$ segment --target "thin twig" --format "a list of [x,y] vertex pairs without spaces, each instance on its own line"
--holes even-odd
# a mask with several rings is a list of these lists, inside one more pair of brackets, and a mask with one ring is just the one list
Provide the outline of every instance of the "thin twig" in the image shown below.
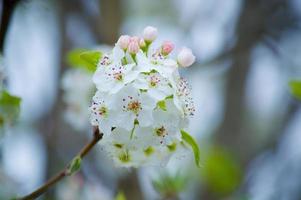
[[[40,196],[44,193],[51,187],[60,181],[65,177],[70,175],[69,170],[70,164],[72,163],[69,163],[63,170],[53,177],[46,182],[46,183],[30,194],[20,198],[16,198],[19,200],[31,200],[35,199]],[[102,138],[103,134],[99,132],[99,130],[98,128],[94,128],[93,133],[93,138],[90,143],[83,147],[76,157],[84,158],[90,151]]]

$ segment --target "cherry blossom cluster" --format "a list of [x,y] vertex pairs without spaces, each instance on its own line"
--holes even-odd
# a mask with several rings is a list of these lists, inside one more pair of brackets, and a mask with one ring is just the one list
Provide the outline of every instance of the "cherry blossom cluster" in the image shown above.
[[91,122],[93,126],[98,126],[100,130],[104,135],[100,143],[102,147],[115,162],[119,166],[137,167],[143,165],[162,165],[166,164],[170,157],[183,149],[185,145],[181,138],[181,130],[187,128],[189,119],[194,113],[194,107],[190,92],[191,88],[185,80],[179,76],[178,67],[188,67],[194,63],[195,58],[190,49],[184,47],[178,54],[177,59],[170,58],[170,54],[174,49],[174,44],[169,41],[164,42],[157,48],[153,48],[153,41],[157,38],[158,32],[156,28],[149,26],[144,29],[142,37],[124,35],[120,37],[111,53],[103,55],[98,64],[97,69],[93,76],[93,81],[97,89],[90,108],[91,114]]

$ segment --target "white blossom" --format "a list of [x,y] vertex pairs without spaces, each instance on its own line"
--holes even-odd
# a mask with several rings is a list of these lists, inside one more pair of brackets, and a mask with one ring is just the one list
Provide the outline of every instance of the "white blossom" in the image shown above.
[[141,73],[133,83],[134,87],[138,89],[147,90],[147,93],[152,97],[157,100],[162,100],[171,95],[172,95],[173,90],[171,85],[169,84],[169,80],[161,75],[160,73],[156,72],[150,72],[148,73]]
[[64,92],[63,95],[63,100],[66,106],[66,109],[64,113],[64,118],[68,124],[72,126],[76,130],[82,131],[86,130],[89,126],[89,111],[87,108],[90,104],[92,95],[96,90],[91,78],[93,74],[81,69],[77,69],[73,68],[75,69],[70,69],[65,72],[63,76],[62,83],[62,88]]
[[[99,91],[114,93],[118,92],[118,91],[128,83],[129,83],[135,79],[138,75],[138,71],[133,70],[134,65],[133,63],[129,64],[123,65],[121,60],[125,56],[124,54],[119,47],[116,46],[113,51],[113,55],[105,55],[103,59],[101,60],[99,65],[94,75],[93,76],[93,81]],[[113,57],[113,61],[109,61],[112,59]]]
[[162,76],[166,78],[170,78],[175,71],[177,71],[177,62],[172,59],[167,58],[161,54],[158,50],[153,50],[155,51],[150,51],[148,57],[144,52],[140,51],[137,54],[137,70],[141,72],[149,72],[153,70],[159,72]]
[[191,94],[191,87],[186,80],[182,78],[178,78],[178,79],[176,82],[176,84],[174,94],[174,103],[177,108],[187,117],[188,116],[193,116],[195,111],[194,103]]
[[142,127],[148,126],[152,123],[153,119],[152,114],[153,110],[156,106],[156,100],[151,97],[147,92],[143,92],[129,85],[123,88],[120,92],[114,99],[114,103],[116,108],[119,112],[116,113],[116,120],[118,125],[123,128],[130,130],[133,128],[136,119],[140,126],[144,126]]
[[187,128],[190,116],[193,116],[194,110],[193,102],[190,93],[190,88],[186,80],[180,77],[178,70],[178,64],[176,60],[169,57],[169,53],[173,50],[174,46],[171,42],[166,42],[156,49],[151,49],[150,42],[157,37],[157,30],[152,28],[145,29],[143,37],[145,41],[137,36],[130,37],[127,48],[119,48],[122,42],[120,37],[119,41],[113,49],[111,53],[105,54],[100,60],[98,64],[97,69],[93,76],[93,81],[97,89],[90,106],[91,124],[99,127],[100,131],[104,133],[103,138],[100,142],[100,146],[112,159],[116,165],[127,167],[138,167],[142,165],[160,165],[164,166],[172,155],[178,156],[186,146],[181,136],[181,131]]
[[105,134],[109,134],[111,132],[111,128],[115,126],[115,121],[113,118],[114,116],[112,112],[113,104],[113,103],[110,99],[111,96],[109,94],[98,91],[97,91],[93,98],[92,104],[90,108],[91,114],[91,124],[94,126],[98,126],[100,130],[101,131]]
[[[92,80],[93,72],[90,71],[83,68],[78,68],[79,66],[75,68],[74,67],[70,68],[64,72],[61,83],[61,87],[63,91],[63,100],[65,105],[64,116],[64,120],[74,129],[78,131],[85,132],[89,132],[90,126],[90,122],[89,118],[90,114],[89,106],[91,105],[91,99],[95,93],[96,89],[95,85]],[[111,51],[112,47],[105,45],[101,45],[94,48],[96,50],[102,51],[104,52]],[[104,63],[109,61],[104,55],[102,60]]]

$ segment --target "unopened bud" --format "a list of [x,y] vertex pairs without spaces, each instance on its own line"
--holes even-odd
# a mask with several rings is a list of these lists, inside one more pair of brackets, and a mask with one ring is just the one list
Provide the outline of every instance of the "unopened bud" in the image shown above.
[[162,49],[161,50],[163,55],[168,55],[174,48],[174,44],[173,43],[169,41],[165,41],[162,45]]
[[151,42],[155,40],[157,38],[158,32],[157,28],[150,26],[148,26],[144,29],[143,33],[143,37],[146,42]]
[[195,57],[192,52],[191,49],[184,47],[179,53],[177,57],[177,60],[180,66],[184,67],[188,67],[194,63],[195,61]]
[[121,49],[126,50],[128,47],[130,40],[130,36],[126,35],[122,35],[122,37],[121,35],[117,42],[117,44]]

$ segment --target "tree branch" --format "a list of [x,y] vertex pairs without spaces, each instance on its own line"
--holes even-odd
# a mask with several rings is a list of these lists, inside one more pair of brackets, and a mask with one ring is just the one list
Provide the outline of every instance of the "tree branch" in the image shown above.
[[20,0],[3,0],[2,3],[2,14],[1,19],[0,36],[0,52],[4,53],[3,52],[4,44],[6,34],[9,24],[10,21],[12,16],[13,11],[17,4]]
[[[20,198],[16,198],[19,200],[31,200],[35,199],[40,196],[44,193],[51,187],[63,179],[64,177],[69,176],[70,176],[69,169],[71,162],[63,169],[63,170],[53,177],[46,182],[46,183],[30,194]],[[90,143],[83,147],[76,157],[84,158],[91,150],[102,138],[103,134],[101,133],[100,132],[98,128],[94,128],[93,133],[93,138]]]

